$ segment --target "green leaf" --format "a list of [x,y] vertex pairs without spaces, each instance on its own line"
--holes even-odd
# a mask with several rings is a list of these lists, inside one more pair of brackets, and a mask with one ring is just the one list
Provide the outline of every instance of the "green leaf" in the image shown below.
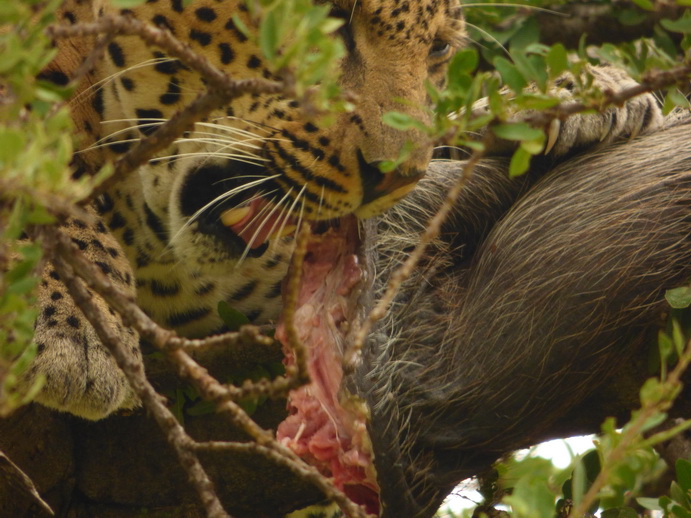
[[665,298],[672,308],[679,309],[688,308],[691,304],[691,286],[684,286],[668,290],[665,293]]
[[676,461],[676,465],[675,465],[677,481],[684,492],[688,494],[691,489],[691,463],[687,460],[681,458]]
[[[674,351],[674,347],[671,338],[664,332],[661,329],[658,334],[658,348],[661,362],[664,367],[665,365],[665,373],[666,371],[666,363]],[[663,375],[662,377],[663,379],[667,376]]]
[[519,176],[524,173],[529,169],[530,161],[532,155],[522,148],[519,148],[513,155],[510,163],[509,172],[509,177],[514,177]]
[[623,25],[632,26],[637,25],[643,22],[647,19],[647,14],[636,9],[622,9],[619,13],[617,17],[618,21]]
[[642,404],[647,404],[653,402],[658,402],[663,397],[664,391],[659,380],[656,378],[649,378],[643,385],[640,390],[640,396]]
[[530,141],[537,140],[544,137],[542,131],[532,127],[526,123],[509,123],[507,124],[499,124],[492,127],[493,133],[498,137],[506,140],[517,141]]
[[448,75],[450,78],[465,74],[469,74],[474,71],[478,63],[478,56],[475,49],[468,48],[457,52],[450,62],[448,70]]
[[231,307],[226,301],[219,301],[217,309],[218,313],[221,318],[230,331],[237,331],[241,326],[249,324],[250,320],[245,315]]
[[633,0],[634,3],[643,9],[650,11],[654,10],[655,6],[651,0]]
[[651,510],[662,510],[662,507],[660,506],[659,499],[653,498],[640,497],[636,498],[636,502],[640,505],[646,509]]
[[395,111],[390,111],[381,116],[384,123],[398,130],[404,131],[419,127],[420,123],[417,119],[408,114]]
[[26,144],[26,138],[20,131],[7,128],[0,128],[0,142],[3,142],[0,146],[0,163],[4,162],[8,163],[14,160],[25,150]]
[[503,82],[512,90],[517,93],[527,86],[528,82],[514,64],[513,64],[503,57],[499,57],[495,59],[493,64],[500,74]]
[[676,481],[673,481],[670,486],[670,496],[674,501],[678,503],[684,507],[688,507],[689,503],[689,499],[686,493],[680,486]]
[[538,138],[531,140],[526,140],[521,143],[520,148],[528,152],[529,154],[534,155],[539,154],[544,149],[545,137],[542,131]]
[[6,292],[11,294],[24,295],[30,293],[35,287],[38,283],[40,279],[33,277],[26,277],[28,278],[21,279],[9,285]]
[[546,62],[550,69],[550,78],[556,78],[563,72],[568,69],[569,64],[568,61],[568,54],[564,46],[560,43],[559,43],[552,46],[546,56]]
[[691,518],[691,511],[685,509],[678,505],[672,505],[671,510],[675,518]]
[[664,19],[659,22],[664,28],[672,32],[677,32],[685,34],[691,33],[691,16],[687,10],[683,16],[676,20]]
[[680,324],[677,320],[672,320],[672,339],[678,356],[681,357],[685,348],[686,344],[686,338]]
[[275,11],[267,11],[262,21],[260,30],[259,39],[260,47],[264,56],[271,60],[275,59],[279,40],[279,29],[277,24]]

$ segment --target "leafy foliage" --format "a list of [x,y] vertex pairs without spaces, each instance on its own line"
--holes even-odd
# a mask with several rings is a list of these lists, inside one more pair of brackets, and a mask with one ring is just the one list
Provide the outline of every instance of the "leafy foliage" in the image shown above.
[[[36,315],[34,290],[38,283],[37,273],[41,264],[40,246],[19,240],[28,225],[49,223],[53,220],[44,208],[52,192],[66,193],[76,200],[89,191],[85,184],[71,181],[68,166],[72,153],[72,128],[69,111],[60,104],[70,94],[70,89],[59,87],[37,78],[38,73],[55,55],[43,30],[53,19],[53,13],[60,2],[55,0],[45,5],[36,1],[2,3],[0,9],[0,154],[0,270],[7,271],[0,280],[0,415],[4,415],[29,398],[38,388],[23,396],[12,391],[19,373],[26,368],[35,353],[35,346],[31,343]],[[39,193],[43,199],[36,199],[35,193]]]

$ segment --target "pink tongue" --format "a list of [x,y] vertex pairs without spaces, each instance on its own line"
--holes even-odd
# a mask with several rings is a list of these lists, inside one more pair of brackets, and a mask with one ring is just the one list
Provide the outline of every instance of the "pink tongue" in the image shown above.
[[237,235],[252,249],[257,248],[266,242],[271,232],[279,230],[284,220],[279,221],[280,210],[271,214],[271,209],[265,209],[266,215],[258,215],[263,208],[268,204],[262,198],[258,198],[251,201],[249,206],[250,210],[246,216],[239,222],[228,227]]

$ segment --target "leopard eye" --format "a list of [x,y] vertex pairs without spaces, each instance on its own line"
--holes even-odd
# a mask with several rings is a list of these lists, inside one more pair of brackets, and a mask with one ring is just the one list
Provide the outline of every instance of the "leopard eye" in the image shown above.
[[440,39],[435,39],[433,42],[429,52],[429,57],[434,58],[442,58],[447,56],[451,49],[451,45],[447,42]]

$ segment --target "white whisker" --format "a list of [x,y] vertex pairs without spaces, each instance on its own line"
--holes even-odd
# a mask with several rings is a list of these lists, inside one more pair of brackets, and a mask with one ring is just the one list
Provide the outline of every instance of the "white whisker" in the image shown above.
[[[170,244],[178,239],[183,231],[191,225],[207,210],[218,204],[226,199],[243,191],[254,187],[279,176],[279,174],[262,178],[248,183],[230,190],[218,196],[196,211],[180,229],[176,233],[170,240]],[[256,197],[263,196],[267,194],[271,194],[276,191],[270,191],[272,192],[259,194],[249,200],[244,200],[243,203],[256,199]]]
[[215,152],[203,151],[201,152],[179,153],[177,154],[157,157],[156,160],[172,159],[179,159],[197,156],[207,158],[221,158],[230,159],[239,162],[246,163],[250,165],[262,165],[258,162],[266,162],[269,160],[262,157],[250,155],[242,153],[232,154],[234,153],[221,153]]

